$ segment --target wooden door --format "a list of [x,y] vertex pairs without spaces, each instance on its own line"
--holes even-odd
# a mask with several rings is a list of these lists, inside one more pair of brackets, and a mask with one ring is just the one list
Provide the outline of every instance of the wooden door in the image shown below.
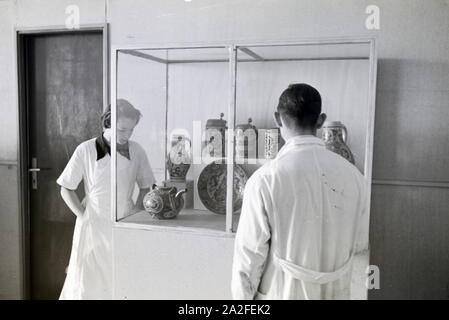
[[[28,225],[29,295],[31,299],[58,299],[65,279],[71,248],[75,217],[62,200],[56,180],[64,168],[77,145],[101,133],[100,115],[103,109],[103,36],[101,31],[85,32],[23,35],[21,55],[23,66],[21,75],[24,80],[23,100],[26,132],[22,132],[22,138],[26,140],[26,161],[28,204]],[[82,197],[82,185],[78,194]]]

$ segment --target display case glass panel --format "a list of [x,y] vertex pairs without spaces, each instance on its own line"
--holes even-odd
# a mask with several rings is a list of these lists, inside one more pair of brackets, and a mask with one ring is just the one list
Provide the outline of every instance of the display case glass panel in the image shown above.
[[[363,173],[365,172],[367,145],[367,138],[370,134],[369,117],[370,48],[369,43],[343,44],[302,44],[237,46],[236,73],[236,127],[248,128],[248,119],[252,123],[248,131],[255,134],[243,135],[238,129],[236,133],[236,149],[235,160],[250,177],[259,168],[275,156],[285,142],[282,138],[274,120],[274,115],[281,93],[292,83],[306,83],[314,87],[320,92],[322,99],[322,112],[327,113],[327,121],[340,121],[347,129],[346,142],[353,155],[357,168]],[[323,130],[319,129],[316,135],[324,139]],[[234,229],[238,222],[234,221]]]
[[[125,174],[135,182],[132,197],[133,206],[124,206],[120,202],[129,200],[119,196],[129,194],[129,184],[119,183],[121,173],[120,162],[123,158],[117,146],[117,220],[123,223],[145,225],[155,227],[170,227],[197,230],[203,229],[224,232],[226,223],[226,204],[227,172],[225,131],[229,120],[228,111],[231,97],[230,52],[228,47],[196,47],[187,48],[124,50],[117,50],[116,102],[117,126],[117,144],[120,140],[120,111],[125,100],[140,111],[142,115],[133,132],[129,146],[135,145],[143,151],[143,158],[133,160],[147,163],[151,166],[152,177],[148,177],[141,165]],[[146,180],[144,184],[139,186],[139,175],[143,175]],[[142,199],[142,190],[146,193]],[[150,190],[144,190],[150,185]]]
[[[145,181],[139,184],[139,174],[142,164],[133,171],[125,165],[122,145],[114,148],[116,157],[113,161],[113,180],[116,185],[113,195],[114,220],[123,226],[142,228],[172,228],[179,230],[202,231],[231,234],[237,230],[244,188],[247,181],[256,170],[274,158],[284,143],[273,117],[281,93],[292,83],[307,83],[317,88],[322,97],[322,111],[327,114],[327,120],[344,124],[346,142],[352,154],[355,166],[371,181],[375,85],[375,58],[373,40],[307,41],[300,43],[229,44],[221,46],[195,46],[156,48],[114,49],[112,115],[114,136],[113,141],[119,142],[123,125],[120,121],[121,104],[128,102],[143,115],[133,130],[129,147],[131,153],[132,143],[141,153],[139,163],[149,163],[151,174],[143,177]],[[318,130],[318,138],[327,139],[322,130]],[[146,190],[150,185],[156,184],[155,189]],[[179,191],[187,189],[184,193],[176,195]]]

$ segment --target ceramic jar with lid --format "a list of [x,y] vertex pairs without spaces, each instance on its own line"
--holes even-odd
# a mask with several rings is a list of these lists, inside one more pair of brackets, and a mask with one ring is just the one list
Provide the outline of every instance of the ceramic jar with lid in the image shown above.
[[207,156],[214,157],[225,157],[226,153],[226,136],[227,122],[223,119],[224,115],[222,112],[220,115],[220,119],[208,119],[206,124],[205,137],[206,150]]
[[187,172],[190,168],[191,164],[190,142],[188,138],[183,135],[179,134],[180,135],[173,135],[171,140],[172,147],[167,157],[166,163],[170,178],[171,181],[185,181]]
[[251,158],[257,158],[257,149],[258,137],[257,128],[252,124],[252,118],[248,118],[248,123],[242,124],[237,125],[235,134],[236,138],[236,158],[244,159]]
[[274,159],[277,155],[278,152],[280,148],[281,140],[280,129],[278,128],[271,128],[265,130],[264,143],[264,158],[267,159]]
[[326,148],[340,155],[349,161],[353,164],[355,163],[353,155],[350,149],[346,143],[348,134],[347,129],[344,124],[339,121],[326,121],[322,128],[322,138],[324,141]]

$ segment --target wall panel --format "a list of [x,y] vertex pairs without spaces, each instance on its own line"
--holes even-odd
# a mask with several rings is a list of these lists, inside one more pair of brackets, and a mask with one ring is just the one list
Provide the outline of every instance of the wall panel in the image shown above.
[[17,165],[4,165],[0,160],[0,253],[0,299],[20,299],[22,292],[22,286],[21,275],[22,269],[21,265],[22,261],[21,253],[20,228],[20,220],[18,214],[19,210],[17,180]]
[[376,114],[373,177],[379,179],[415,180],[422,181],[449,181],[449,172],[447,164],[449,157],[448,121],[449,117],[449,58],[444,62],[438,62],[407,60],[398,60],[380,59],[378,63],[378,86],[376,102]]
[[114,259],[116,288],[115,299],[230,299],[230,284],[233,248],[234,242],[233,238],[227,238],[190,234],[181,232],[151,231],[131,229],[114,228]]
[[370,239],[371,247],[370,264],[380,266],[380,290],[369,290],[369,299],[449,299],[449,217],[448,213],[449,203],[449,188],[444,188],[374,185],[372,194]]

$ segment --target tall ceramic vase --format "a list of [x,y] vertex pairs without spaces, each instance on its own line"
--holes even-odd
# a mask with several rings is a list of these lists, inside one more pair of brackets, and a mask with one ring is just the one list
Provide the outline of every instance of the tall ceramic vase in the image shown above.
[[347,139],[347,128],[339,121],[328,121],[324,123],[322,137],[324,141],[325,145],[327,149],[336,153],[340,155],[345,158],[353,164],[355,163],[353,155],[346,143]]
[[167,157],[166,163],[170,178],[170,181],[186,181],[186,175],[191,165],[190,142],[187,138],[182,135],[175,136],[177,137],[172,137],[172,147]]

